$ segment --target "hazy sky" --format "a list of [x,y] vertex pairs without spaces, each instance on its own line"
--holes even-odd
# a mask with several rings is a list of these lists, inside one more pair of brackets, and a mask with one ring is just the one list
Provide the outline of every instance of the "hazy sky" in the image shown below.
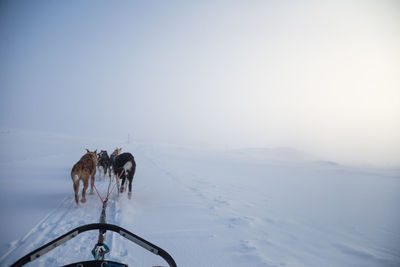
[[259,1],[148,1],[144,4],[130,1],[0,1],[0,113],[0,127],[31,129],[89,136],[98,136],[126,138],[128,131],[132,139],[192,144],[219,145],[226,147],[256,147],[291,146],[334,160],[346,162],[382,164],[400,164],[400,1]]

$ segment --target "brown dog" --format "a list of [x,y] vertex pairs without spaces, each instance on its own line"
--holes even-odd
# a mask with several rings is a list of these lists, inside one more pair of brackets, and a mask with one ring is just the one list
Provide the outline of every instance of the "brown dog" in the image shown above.
[[79,188],[80,180],[82,180],[83,184],[82,196],[81,201],[82,203],[86,202],[86,191],[88,186],[89,178],[91,179],[91,193],[93,193],[94,179],[96,172],[96,167],[98,159],[97,156],[97,150],[91,152],[87,149],[87,153],[81,157],[81,158],[73,167],[71,171],[71,177],[73,182],[73,186],[75,194],[75,199],[77,206],[79,203]]
[[110,156],[111,163],[112,165],[112,162],[115,156],[119,155],[121,153],[122,149],[123,148],[116,148]]
[[109,171],[110,175],[110,179],[111,177],[115,177],[115,179],[118,179],[115,176],[115,173],[113,169],[112,168],[115,157],[119,155],[121,153],[122,149],[123,148],[116,148],[110,156],[110,173]]

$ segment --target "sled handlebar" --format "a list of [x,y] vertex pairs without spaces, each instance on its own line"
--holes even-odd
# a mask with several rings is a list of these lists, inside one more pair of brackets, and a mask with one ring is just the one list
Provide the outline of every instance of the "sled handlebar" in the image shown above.
[[11,267],[17,267],[22,266],[29,262],[33,261],[55,248],[75,237],[80,234],[87,231],[94,230],[112,231],[118,233],[125,238],[158,256],[162,257],[169,265],[171,267],[175,267],[177,266],[174,260],[166,251],[159,247],[136,235],[121,227],[112,224],[100,223],[92,223],[94,224],[89,224],[78,227],[59,237],[37,249],[24,256],[11,265]]

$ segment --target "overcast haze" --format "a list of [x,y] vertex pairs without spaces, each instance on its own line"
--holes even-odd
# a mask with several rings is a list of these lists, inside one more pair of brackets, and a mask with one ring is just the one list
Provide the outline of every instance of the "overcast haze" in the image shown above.
[[0,127],[59,132],[73,135],[125,138],[129,132],[132,140],[207,145],[235,148],[240,147],[266,147],[287,146],[313,153],[327,159],[348,163],[384,165],[400,165],[400,2],[396,1],[278,1],[148,1],[144,4],[131,1],[1,1],[0,6],[0,70],[1,106]]

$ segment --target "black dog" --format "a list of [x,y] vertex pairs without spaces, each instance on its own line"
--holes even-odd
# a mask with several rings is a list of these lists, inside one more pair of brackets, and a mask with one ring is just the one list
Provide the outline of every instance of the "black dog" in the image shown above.
[[[129,199],[131,197],[132,189],[132,182],[136,167],[136,163],[132,154],[128,153],[123,153],[114,157],[113,156],[112,167],[114,172],[117,177],[121,177],[121,181],[122,179],[120,191],[121,193],[125,190],[124,189],[125,180],[128,179],[129,183],[129,191],[128,195]],[[121,176],[121,174],[123,170],[123,174]]]
[[104,150],[100,150],[102,151],[98,154],[98,162],[97,166],[102,167],[104,172],[104,177],[107,173],[107,171],[109,171],[109,175],[111,178],[111,173],[110,169],[111,163],[110,159],[107,153],[108,152]]

